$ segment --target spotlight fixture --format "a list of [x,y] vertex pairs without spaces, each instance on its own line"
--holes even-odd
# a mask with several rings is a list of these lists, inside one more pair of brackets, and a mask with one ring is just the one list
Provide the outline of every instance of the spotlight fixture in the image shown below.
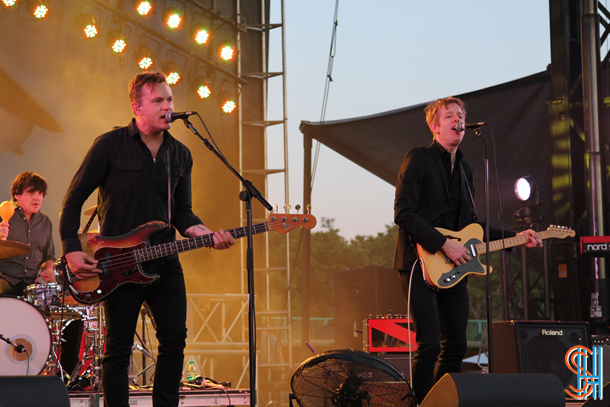
[[201,46],[207,44],[209,41],[210,33],[208,27],[201,23],[195,23],[191,28],[191,37],[195,44]]
[[137,14],[142,17],[146,17],[153,16],[155,13],[156,0],[133,0],[133,6]]
[[116,54],[121,54],[125,52],[127,48],[127,42],[123,33],[120,30],[114,29],[109,31],[106,37],[106,42],[108,47]]
[[213,94],[212,86],[209,81],[205,78],[201,76],[194,78],[191,84],[192,89],[199,99],[200,100],[208,99]]
[[99,27],[92,14],[82,14],[77,18],[76,23],[78,28],[86,40],[91,39],[97,37],[100,33]]
[[166,26],[171,30],[177,30],[183,28],[185,18],[183,14],[177,9],[173,7],[169,7],[164,10],[163,15],[163,21]]
[[17,4],[17,0],[1,0],[0,3],[1,3],[3,8],[7,9],[12,7],[16,5]]
[[44,2],[40,0],[26,0],[26,7],[28,11],[36,20],[40,20],[44,19],[48,16],[49,12],[49,7],[48,2]]
[[516,197],[521,201],[528,206],[539,206],[539,194],[538,189],[537,182],[534,177],[528,175],[518,179],[514,185],[514,189]]
[[232,114],[237,108],[237,100],[234,95],[227,91],[222,91],[218,97],[218,105],[221,110],[223,114]]
[[166,75],[168,85],[174,86],[180,83],[182,79],[182,74],[180,66],[176,62],[169,60],[164,63],[162,70]]
[[226,62],[230,61],[234,59],[236,54],[236,48],[233,42],[229,40],[223,40],[219,45],[218,50],[218,54],[221,60]]
[[154,66],[155,62],[154,54],[152,50],[149,46],[145,45],[139,45],[136,49],[134,53],[134,59],[139,68],[143,70],[147,70]]

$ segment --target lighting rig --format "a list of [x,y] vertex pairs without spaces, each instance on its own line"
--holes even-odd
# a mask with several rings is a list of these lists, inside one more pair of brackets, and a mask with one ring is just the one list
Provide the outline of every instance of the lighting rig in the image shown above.
[[[177,86],[186,81],[201,101],[215,98],[223,114],[231,114],[237,110],[237,98],[221,85],[215,85],[216,76],[219,72],[224,78],[221,83],[234,83],[241,87],[248,82],[233,72],[238,55],[235,39],[238,32],[245,33],[245,29],[219,13],[192,0],[127,0],[114,3],[102,0],[78,0],[73,15],[76,28],[85,41],[94,43],[96,38],[102,38],[112,55],[119,55],[120,66],[125,66],[125,55],[132,52],[135,68],[142,71],[160,69],[167,75],[170,86]],[[6,10],[22,8],[36,21],[52,17],[52,0],[0,0],[0,7]],[[186,77],[183,72],[186,65],[194,65],[191,74]],[[167,50],[165,60],[161,60],[159,56],[162,50]],[[132,43],[132,32],[140,35]],[[182,61],[175,60],[176,55],[181,56]]]

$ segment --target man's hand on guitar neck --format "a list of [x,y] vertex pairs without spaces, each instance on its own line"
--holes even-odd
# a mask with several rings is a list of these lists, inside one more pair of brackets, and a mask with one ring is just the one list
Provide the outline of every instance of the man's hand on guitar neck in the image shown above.
[[458,243],[450,239],[447,239],[441,248],[447,257],[457,265],[465,264],[472,259],[471,258],[468,251],[465,247]]
[[223,230],[219,230],[216,232],[214,232],[207,227],[201,224],[192,226],[185,231],[185,233],[188,237],[192,237],[210,234],[213,234],[214,245],[213,247],[218,250],[228,249],[235,244],[235,240],[231,234]]
[[543,247],[542,240],[537,236],[536,232],[531,229],[529,229],[519,233],[518,232],[518,236],[528,236],[529,238],[528,242],[520,246],[522,246],[528,248],[539,247]]
[[76,251],[65,254],[65,258],[68,264],[70,271],[79,279],[83,279],[96,276],[101,273],[100,269],[96,267],[98,263],[98,261],[89,256],[87,253],[80,251]]

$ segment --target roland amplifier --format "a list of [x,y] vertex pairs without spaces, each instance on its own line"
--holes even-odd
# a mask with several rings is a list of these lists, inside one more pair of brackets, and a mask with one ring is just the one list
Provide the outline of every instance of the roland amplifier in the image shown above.
[[492,323],[494,373],[544,373],[553,374],[558,377],[565,389],[570,385],[577,387],[576,376],[565,364],[565,356],[569,349],[578,345],[590,348],[588,322],[521,321],[513,321],[496,322]]

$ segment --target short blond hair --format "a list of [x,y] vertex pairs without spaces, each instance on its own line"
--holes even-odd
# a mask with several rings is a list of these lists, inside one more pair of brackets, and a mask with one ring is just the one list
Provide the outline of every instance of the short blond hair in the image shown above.
[[447,105],[454,104],[458,105],[461,109],[464,115],[463,120],[465,120],[466,116],[466,111],[464,102],[461,99],[453,97],[446,97],[448,98],[439,99],[429,103],[426,107],[424,111],[426,115],[426,121],[429,127],[433,123],[438,126],[439,123],[438,118],[438,110],[442,107],[446,107]]

